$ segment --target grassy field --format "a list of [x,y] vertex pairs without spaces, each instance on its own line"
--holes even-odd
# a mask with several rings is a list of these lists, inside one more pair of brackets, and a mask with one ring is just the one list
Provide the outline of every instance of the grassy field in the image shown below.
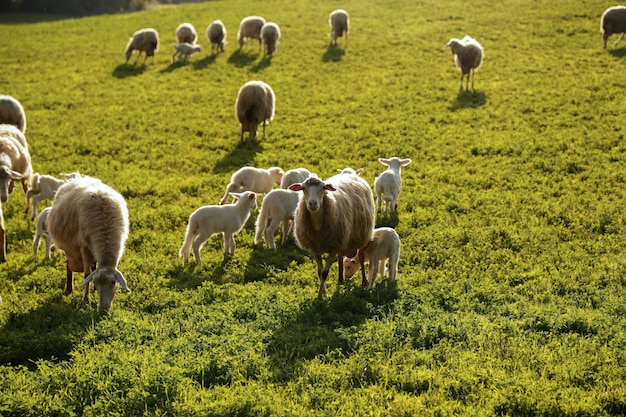
[[[480,415],[519,416],[609,416],[626,414],[625,112],[624,42],[603,51],[598,17],[609,4],[598,1],[414,1],[240,0],[156,8],[138,13],[73,19],[51,16],[0,15],[0,93],[14,95],[25,106],[34,171],[50,175],[74,171],[98,177],[124,195],[130,211],[131,230],[120,266],[133,292],[119,292],[107,316],[80,302],[81,291],[64,296],[64,261],[57,255],[49,262],[32,256],[33,223],[24,214],[24,194],[17,188],[3,207],[8,237],[8,262],[0,267],[0,416],[349,416]],[[384,168],[376,159],[394,156],[413,160],[402,172],[403,185],[398,216],[378,216],[376,224],[395,227],[403,240],[398,281],[379,281],[373,291],[328,279],[329,296],[318,300],[315,262],[291,241],[274,252],[253,244],[255,212],[237,239],[236,256],[222,263],[221,238],[211,238],[203,250],[203,264],[183,266],[178,254],[189,214],[199,206],[218,203],[232,172],[245,165],[290,168],[305,167],[325,178],[345,167],[361,168],[370,185]],[[233,107],[239,86],[256,78],[271,84],[277,96],[276,116],[263,139],[241,145]],[[255,44],[238,51],[236,36],[239,19],[255,13],[279,24],[283,35],[273,60],[264,59]],[[459,77],[446,41],[469,34],[485,48],[485,63],[476,76],[476,91],[458,93]],[[162,38],[154,63],[125,65],[123,50],[134,30],[154,26]],[[170,64],[176,26],[190,21],[199,32],[203,52],[184,64]],[[327,13],[342,6],[352,15],[349,40],[329,49]],[[203,31],[214,19],[222,19],[228,30],[226,53],[212,55]]]

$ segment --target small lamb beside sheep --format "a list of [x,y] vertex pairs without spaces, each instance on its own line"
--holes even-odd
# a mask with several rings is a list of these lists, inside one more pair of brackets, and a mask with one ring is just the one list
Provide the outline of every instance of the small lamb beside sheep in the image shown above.
[[26,127],[26,117],[24,109],[21,103],[13,97],[8,95],[0,95],[0,124],[6,124],[15,126],[23,133],[25,133]]
[[388,259],[389,280],[395,280],[397,275],[401,244],[399,236],[394,229],[387,227],[383,227],[374,229],[372,239],[363,250],[360,249],[356,257],[344,259],[344,277],[348,279],[352,277],[361,267],[358,257],[361,252],[365,258],[365,263],[369,263],[368,280],[368,289],[372,289],[379,270],[382,278],[384,278],[385,264]]
[[474,73],[479,70],[482,65],[484,54],[483,47],[474,39],[469,36],[466,36],[462,39],[452,38],[444,47],[449,48],[454,56],[454,62],[458,70],[461,71],[461,82],[459,91],[463,91],[463,80],[465,76],[467,76],[466,87],[467,92],[469,89],[469,79],[472,78],[472,90],[474,90]]
[[50,258],[51,243],[51,238],[47,231],[46,221],[49,213],[52,207],[47,207],[41,211],[37,220],[36,227],[36,231],[33,242],[33,249],[34,257],[36,258],[38,254],[39,243],[41,238],[43,238],[45,242],[45,255],[44,259],[49,260]]
[[237,36],[240,49],[241,49],[248,39],[257,39],[259,42],[259,49],[261,46],[261,29],[266,22],[264,18],[259,16],[248,16],[241,20]]
[[224,257],[225,261],[230,256],[234,255],[236,244],[233,236],[242,229],[250,215],[250,211],[257,206],[255,193],[247,191],[243,193],[231,193],[237,200],[233,205],[212,205],[200,207],[190,215],[187,227],[184,241],[179,252],[179,256],[183,259],[183,266],[188,262],[190,250],[193,249],[194,258],[197,263],[201,263],[200,251],[205,242],[213,235],[219,233],[223,233]]
[[280,185],[283,174],[283,170],[278,167],[273,167],[266,169],[251,167],[243,167],[231,175],[230,183],[227,185],[225,193],[219,204],[222,205],[226,203],[231,193],[240,193],[244,191],[249,191],[257,193],[267,193],[273,188],[274,184]]
[[382,173],[375,179],[374,186],[376,196],[377,207],[377,211],[381,212],[383,200],[385,207],[385,213],[392,212],[396,212],[398,208],[398,201],[402,183],[401,176],[401,167],[408,165],[412,160],[408,158],[404,159],[393,157],[389,159],[379,158],[379,162],[388,167],[388,169]]
[[337,45],[337,39],[345,34],[346,42],[345,40],[346,47],[348,42],[349,22],[349,15],[345,10],[341,9],[333,10],[329,15],[329,24],[331,28],[331,32],[329,36],[331,37],[331,45]]
[[241,141],[243,141],[244,133],[249,132],[247,144],[251,142],[252,138],[256,138],[259,124],[263,126],[263,138],[265,138],[265,133],[266,125],[274,119],[275,107],[275,97],[274,92],[269,85],[261,81],[249,81],[241,87],[238,93],[235,105],[235,110],[236,116],[241,125]]
[[300,198],[300,194],[286,189],[281,188],[271,190],[263,199],[261,207],[256,223],[256,230],[254,243],[258,245],[265,239],[268,249],[276,250],[274,235],[275,231],[282,222],[282,244],[286,243],[293,227],[294,214]]
[[603,48],[606,48],[608,38],[613,34],[622,34],[614,44],[617,45],[624,37],[626,33],[626,6],[614,6],[606,9],[603,13],[601,17],[600,30],[603,35]]
[[183,42],[175,45],[175,51],[171,58],[171,63],[174,63],[175,57],[178,55],[179,62],[185,62],[192,54],[201,52],[201,46],[196,44],[186,43],[188,42]]
[[[32,197],[32,211],[31,220],[34,220],[37,215],[37,206],[40,201],[48,199],[52,200],[60,186],[64,184],[65,180],[61,180],[49,175],[41,175],[37,173],[33,175],[31,187],[26,193],[26,214],[28,214],[30,207],[30,202]],[[79,173],[75,172],[68,174],[61,174],[66,180],[80,177]]]
[[130,39],[125,49],[126,62],[127,64],[133,52],[137,49],[138,53],[135,63],[138,59],[143,51],[145,54],[143,62],[145,64],[146,59],[151,56],[154,64],[154,56],[159,47],[160,43],[158,33],[155,29],[147,28],[136,31]]
[[265,54],[271,58],[276,50],[281,34],[279,26],[275,23],[271,22],[267,22],[262,26],[260,34],[262,42],[265,46]]
[[175,32],[175,36],[178,43],[184,43],[195,44],[197,39],[197,33],[194,27],[191,23],[181,23],[177,28]]
[[211,50],[224,52],[224,47],[226,44],[226,40],[227,32],[225,27],[221,20],[215,20],[208,26],[206,32],[206,36],[211,45]]

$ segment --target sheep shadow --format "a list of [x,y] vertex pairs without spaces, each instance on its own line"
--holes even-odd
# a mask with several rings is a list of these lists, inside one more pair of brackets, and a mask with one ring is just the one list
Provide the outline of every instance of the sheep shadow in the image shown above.
[[270,66],[272,61],[272,58],[266,55],[261,59],[258,63],[251,67],[250,71],[256,73],[261,71]]
[[232,53],[228,59],[228,63],[236,66],[237,67],[242,68],[250,65],[258,58],[258,53],[254,54],[249,54],[251,53],[243,52],[240,48]]
[[217,57],[217,54],[211,54],[199,60],[193,62],[193,68],[196,70],[201,70],[206,68],[214,63]]
[[174,71],[179,68],[183,67],[188,63],[176,60],[175,62],[170,62],[170,64],[165,68],[160,71],[162,73],[170,73]]
[[124,63],[119,65],[113,70],[112,75],[116,78],[121,79],[132,76],[136,76],[141,74],[146,71],[147,66],[144,64],[138,66]]
[[454,111],[466,108],[477,108],[486,104],[486,96],[483,92],[469,91],[459,91],[455,100],[449,108],[452,111]]
[[625,56],[626,56],[626,47],[621,47],[623,48],[609,50],[609,52],[613,57],[621,59],[622,58]]
[[375,228],[384,227],[396,228],[399,223],[399,218],[397,212],[393,212],[387,213],[382,212],[377,214]]
[[248,144],[244,135],[244,141],[238,141],[237,146],[233,149],[223,158],[215,164],[213,172],[217,174],[227,173],[231,173],[240,167],[248,165],[254,158],[256,154],[262,152],[263,146],[259,143],[257,139],[254,139]]
[[280,244],[280,232],[275,235],[276,245],[276,250],[269,249],[264,242],[254,246],[247,263],[244,275],[244,280],[246,283],[251,282],[262,281],[267,278],[268,269],[273,269],[286,272],[294,261],[298,265],[309,262],[308,252],[299,249],[296,245],[292,235],[284,244]]
[[340,48],[336,45],[329,45],[325,53],[323,54],[322,59],[323,62],[339,62],[345,54],[345,50]]

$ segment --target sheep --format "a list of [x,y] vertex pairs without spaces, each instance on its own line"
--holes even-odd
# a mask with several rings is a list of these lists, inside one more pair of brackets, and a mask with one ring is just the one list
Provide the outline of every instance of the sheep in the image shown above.
[[259,41],[259,50],[261,47],[261,29],[266,22],[264,18],[259,16],[248,16],[241,20],[239,28],[237,37],[240,50],[249,38],[256,39]]
[[[384,278],[385,266],[386,259],[388,262],[389,280],[395,280],[397,273],[401,245],[399,236],[394,229],[387,227],[383,227],[374,229],[372,239],[362,251],[365,258],[365,262],[369,263],[368,280],[368,289],[372,289],[379,270],[382,278]],[[360,269],[360,264],[356,255],[354,258],[344,258],[344,278],[349,279]]]
[[15,126],[23,133],[25,133],[26,127],[26,117],[24,109],[20,102],[12,96],[6,95],[0,95],[0,124],[7,124]]
[[272,188],[274,184],[280,185],[283,174],[283,170],[278,167],[271,167],[267,169],[258,168],[246,166],[233,173],[229,184],[227,185],[225,193],[219,204],[222,205],[226,203],[231,193],[240,193],[244,191],[249,191],[257,193],[268,193]]
[[179,62],[185,62],[192,54],[201,52],[201,47],[200,45],[183,42],[175,45],[175,51],[170,59],[172,64],[178,54]]
[[[375,204],[369,184],[361,177],[351,174],[338,174],[324,181],[315,176],[311,176],[301,183],[290,185],[289,190],[303,192],[294,215],[294,233],[298,246],[311,252],[316,260],[319,283],[318,297],[326,295],[325,282],[332,264],[338,259],[338,282],[343,283],[343,256],[354,257],[358,249],[364,248],[371,239],[375,220]],[[367,285],[365,273],[362,269],[362,286]],[[324,266],[322,258],[322,254],[328,254]],[[364,269],[364,257],[360,256],[361,266]]]
[[374,187],[376,196],[377,210],[380,214],[382,207],[383,200],[385,204],[385,213],[397,211],[398,205],[398,200],[401,188],[401,167],[408,165],[412,160],[408,158],[404,159],[393,157],[389,159],[379,158],[378,161],[389,168],[374,180]]
[[154,64],[155,51],[158,51],[160,41],[159,40],[158,32],[154,29],[150,28],[147,28],[136,31],[130,39],[125,49],[126,63],[127,64],[134,50],[139,51],[135,63],[143,51],[145,54],[143,62],[145,64],[147,57],[151,56]]
[[215,48],[216,53],[219,49],[224,53],[224,47],[226,44],[226,40],[227,32],[225,27],[221,20],[215,20],[208,26],[206,32],[206,36],[210,43],[212,52]]
[[40,239],[43,237],[45,241],[45,246],[46,246],[44,259],[49,260],[50,258],[51,238],[47,231],[46,222],[49,212],[52,208],[48,207],[41,211],[37,220],[36,227],[36,231],[33,242],[33,249],[34,257],[37,258]]
[[626,33],[626,6],[614,6],[606,9],[601,17],[600,31],[603,33],[603,48],[606,49],[607,39],[613,34],[622,34],[614,44],[617,45],[624,37]]
[[63,184],[58,190],[46,221],[47,230],[57,248],[66,254],[66,278],[65,291],[68,295],[73,292],[73,272],[84,272],[85,278],[81,285],[85,286],[83,301],[89,303],[90,282],[98,293],[98,310],[109,309],[120,284],[126,291],[130,291],[123,275],[118,269],[118,263],[124,251],[125,242],[129,232],[129,217],[126,203],[123,196],[95,177],[81,176]]
[[190,215],[187,227],[184,241],[178,254],[182,258],[184,266],[188,261],[190,250],[193,249],[194,258],[197,263],[201,263],[200,251],[205,242],[213,235],[219,233],[223,233],[224,257],[224,261],[234,254],[236,244],[233,236],[241,230],[249,217],[250,211],[257,206],[255,192],[246,191],[242,193],[232,193],[233,197],[239,199],[233,205],[212,205],[200,207]]
[[249,132],[248,145],[257,135],[259,124],[263,126],[263,138],[265,138],[265,129],[267,124],[274,119],[275,105],[275,96],[271,87],[267,84],[261,81],[249,81],[241,87],[238,93],[235,105],[236,116],[241,125],[241,142],[244,137],[244,132]]
[[349,22],[349,15],[345,10],[341,9],[333,10],[329,15],[329,19],[328,21],[331,28],[331,32],[329,36],[331,37],[331,45],[337,45],[337,39],[345,34],[345,41],[346,47],[348,42]]
[[275,250],[274,233],[282,221],[282,244],[285,244],[291,232],[293,225],[294,213],[299,200],[299,194],[286,189],[272,189],[264,198],[261,207],[256,223],[256,231],[254,243],[258,245],[264,238],[269,249]]
[[451,49],[457,69],[461,71],[461,83],[458,91],[463,91],[463,78],[467,75],[466,88],[467,92],[469,89],[469,80],[471,75],[472,81],[472,90],[474,90],[474,73],[479,70],[482,65],[484,54],[483,47],[474,39],[466,35],[461,41],[454,37],[444,46]]
[[21,180],[24,191],[27,192],[32,174],[31,158],[28,149],[27,143],[23,133],[15,126],[7,124],[0,124],[0,246],[0,263],[6,262],[6,238],[4,221],[1,204],[7,202],[9,194],[14,190],[14,180]]
[[266,47],[265,53],[271,58],[276,50],[277,45],[279,44],[279,40],[281,36],[280,27],[275,23],[271,22],[267,22],[262,26],[260,35],[262,40]]
[[[37,207],[39,202],[46,199],[53,199],[58,189],[65,181],[61,180],[49,175],[42,175],[35,173],[32,178],[31,188],[26,193],[26,214],[28,214],[30,207],[30,202],[32,197],[32,211],[31,220],[34,220],[37,215]],[[79,173],[76,172],[68,174],[60,174],[67,179],[73,179],[79,177]]]
[[177,28],[175,32],[175,36],[178,43],[184,43],[195,44],[197,39],[197,33],[193,25],[189,23],[181,23]]
[[352,169],[354,168],[347,167],[343,169],[337,169],[338,173],[343,174],[350,174],[359,175],[362,173],[363,169],[364,168],[360,168],[357,170]]
[[305,181],[311,174],[306,168],[298,168],[296,169],[288,170],[283,174],[280,185],[280,188],[287,189],[291,184],[298,183]]

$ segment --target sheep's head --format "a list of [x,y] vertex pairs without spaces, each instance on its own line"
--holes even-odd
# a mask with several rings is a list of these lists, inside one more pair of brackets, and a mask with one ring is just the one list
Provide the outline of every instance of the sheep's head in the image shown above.
[[357,259],[356,257],[345,257],[343,263],[344,278],[349,279],[358,271],[359,271],[361,267],[360,263]]
[[311,176],[303,182],[290,185],[288,189],[292,191],[303,191],[303,195],[302,198],[306,205],[307,209],[311,212],[316,212],[322,207],[323,199],[326,191],[337,191],[331,184],[327,184],[315,176]]
[[9,194],[13,191],[14,187],[14,180],[20,180],[24,178],[24,177],[21,173],[14,171],[9,168],[5,166],[0,166],[0,202],[5,203],[8,199]]
[[278,167],[272,167],[268,169],[269,173],[274,176],[274,178],[276,185],[280,185],[281,180],[284,174],[284,173],[282,169]]
[[98,309],[101,310],[110,308],[119,286],[121,285],[126,291],[130,291],[127,285],[126,281],[121,272],[115,268],[107,267],[101,267],[87,276],[81,285],[89,285],[90,281],[94,283],[94,287],[98,294]]
[[378,159],[380,163],[389,167],[391,170],[399,172],[401,167],[410,164],[412,160],[408,158],[404,159],[401,159],[397,157],[393,157],[388,159],[384,158],[380,158]]
[[444,49],[446,48],[450,48],[453,55],[455,52],[461,45],[461,44],[460,40],[456,38],[451,38],[445,46]]

